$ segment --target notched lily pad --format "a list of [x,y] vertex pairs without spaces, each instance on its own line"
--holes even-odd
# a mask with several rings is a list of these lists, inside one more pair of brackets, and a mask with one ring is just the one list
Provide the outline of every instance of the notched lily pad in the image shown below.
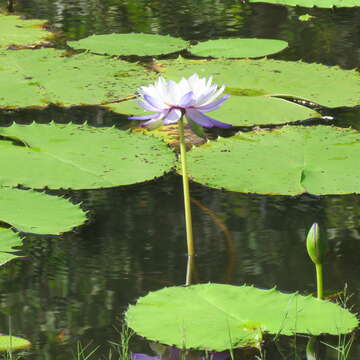
[[0,47],[17,46],[28,46],[39,45],[43,43],[48,40],[52,33],[44,29],[46,21],[38,20],[25,20],[18,16],[14,15],[5,15],[0,13]]
[[290,335],[301,333],[312,335],[318,335],[324,333],[338,335],[350,332],[358,325],[358,320],[354,314],[334,303],[317,299],[310,296],[302,296],[297,293],[288,294],[282,293],[274,289],[264,290],[248,286],[235,286],[209,283],[183,287],[171,287],[152,292],[145,296],[138,299],[136,305],[130,306],[126,314],[126,320],[129,326],[140,335],[154,341],[183,348],[222,351],[228,349],[258,344],[263,333]]
[[[3,265],[14,259],[20,258],[22,256],[19,256],[12,253],[18,250],[13,247],[18,247],[22,245],[22,240],[19,235],[10,229],[6,228],[0,227],[0,265]],[[1,335],[0,337],[0,352],[1,350]]]
[[[85,125],[77,125],[73,124],[61,125],[53,123],[45,125],[33,123],[32,125],[20,125],[14,124],[10,127],[0,128],[0,135],[10,139],[17,139],[16,143],[6,139],[0,141],[0,165],[2,169],[0,176],[0,183],[7,186],[15,186],[20,185],[33,188],[41,188],[48,187],[54,189],[64,188],[85,189],[104,188],[137,183],[150,180],[161,176],[172,169],[175,163],[175,155],[166,144],[159,140],[142,134],[134,134],[114,128],[96,128]],[[27,145],[19,147],[19,142]]]
[[360,104],[360,77],[358,72],[354,70],[343,70],[335,66],[331,67],[319,64],[265,59],[255,60],[228,60],[194,61],[178,59],[159,62],[166,68],[164,74],[168,79],[178,80],[182,77],[187,77],[195,73],[202,77],[213,76],[214,82],[225,85],[230,88],[252,90],[254,94],[258,94],[302,99],[328,107],[355,106]]
[[261,57],[277,53],[284,49],[289,45],[286,41],[271,39],[243,38],[231,38],[227,39],[220,39],[201,42],[190,48],[190,52],[194,55],[202,57],[225,58],[252,58]]
[[76,41],[69,41],[68,45],[75,49],[85,49],[94,53],[121,56],[119,55],[127,56],[131,55],[142,56],[153,56],[177,52],[187,47],[188,43],[182,39],[169,36],[153,34],[135,33],[118,34],[112,33],[114,34],[92,35],[86,38]]
[[48,48],[34,51],[30,50],[4,51],[0,53],[0,75],[3,80],[0,85],[0,108],[10,108],[36,106],[46,107],[49,103],[63,106],[101,104],[127,97],[135,92],[139,86],[153,81],[155,75],[145,70],[142,66],[108,57],[86,53],[65,57],[63,51]]
[[360,135],[358,131],[325,126],[288,126],[270,131],[264,130],[238,134],[230,138],[220,138],[188,152],[189,175],[195,181],[211,187],[246,193],[293,195],[308,193],[320,195],[337,194],[360,193],[360,168],[357,163],[360,156]]
[[[0,221],[7,223],[17,229],[18,231],[39,234],[52,234],[56,235],[73,229],[73,228],[82,224],[86,221],[86,215],[78,205],[74,205],[68,200],[57,196],[53,196],[30,190],[22,190],[5,187],[0,189]],[[41,170],[37,169],[32,171],[34,175],[37,171],[38,177]],[[8,167],[12,165],[16,167],[16,163],[8,164]],[[4,182],[4,177],[2,177],[0,182]],[[24,160],[23,164],[28,161]],[[28,176],[31,177],[31,172]]]
[[309,7],[331,8],[334,7],[360,7],[360,0],[249,0],[250,3],[270,3],[274,4],[294,6]]

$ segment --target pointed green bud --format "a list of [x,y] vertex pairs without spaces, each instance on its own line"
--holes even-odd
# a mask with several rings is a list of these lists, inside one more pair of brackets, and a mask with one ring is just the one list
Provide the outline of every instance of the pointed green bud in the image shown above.
[[311,259],[314,263],[314,264],[321,265],[324,260],[327,250],[327,245],[323,237],[320,236],[320,231],[318,223],[314,223],[310,229],[308,233],[306,242],[307,248],[308,253]]

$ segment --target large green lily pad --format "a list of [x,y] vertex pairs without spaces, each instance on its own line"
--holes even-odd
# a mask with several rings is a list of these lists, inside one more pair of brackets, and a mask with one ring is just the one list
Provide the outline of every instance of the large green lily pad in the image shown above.
[[4,335],[0,335],[0,352],[8,351],[13,350],[20,350],[25,349],[31,346],[31,343],[27,340],[23,338],[12,336]]
[[230,38],[228,39],[218,39],[201,42],[190,48],[190,52],[194,55],[203,57],[224,58],[247,58],[262,57],[268,55],[278,53],[284,49],[289,45],[286,41],[271,39],[243,38]]
[[310,296],[302,296],[297,293],[285,294],[275,290],[263,290],[248,286],[236,286],[217,284],[201,284],[185,287],[171,287],[152,292],[138,300],[136,305],[130,306],[126,314],[127,324],[140,335],[154,341],[183,348],[203,349],[221,351],[227,349],[253,345],[259,342],[263,333],[290,335],[301,333],[316,335],[324,333],[338,335],[350,332],[359,324],[356,316],[338,305],[327,301],[319,300]]
[[[283,99],[267,96],[240,96],[232,95],[219,109],[208,115],[223,122],[231,124],[234,126],[246,126],[280,124],[294,122],[306,119],[319,117],[322,115],[311,109]],[[130,100],[118,103],[110,104],[107,107],[113,111],[121,114],[134,115],[140,115],[149,114],[149,112],[144,111],[140,106],[136,104],[134,100]],[[227,92],[231,92],[229,88]]]
[[179,38],[168,36],[153,34],[135,33],[117,34],[94,35],[77,41],[69,41],[68,45],[75,49],[85,49],[94,53],[101,54],[130,56],[128,55],[147,56],[152,56],[166,54],[180,51],[188,46],[187,42]]
[[[19,235],[10,229],[0,227],[0,265],[3,265],[14,259],[19,258],[20,256],[10,253],[16,251],[18,250],[13,247],[17,247],[22,245],[22,240]],[[0,335],[0,352],[1,350],[1,340],[2,340]]]
[[[41,234],[59,234],[73,229],[73,228],[82,224],[86,221],[86,215],[78,205],[74,205],[68,200],[57,196],[53,196],[30,190],[22,190],[5,187],[0,188],[0,221],[7,223],[22,232]],[[0,182],[4,183],[8,178],[2,175]],[[25,153],[24,158],[23,165],[17,164],[23,167],[28,158]],[[4,164],[4,169],[12,166],[17,167],[15,163],[8,166]],[[37,173],[39,178],[41,172],[38,167]],[[1,151],[7,151],[1,146],[0,144]],[[32,151],[42,151],[39,149]],[[33,173],[37,172],[34,168]],[[28,176],[31,177],[31,171]],[[50,168],[46,171],[51,171]]]
[[266,96],[231,96],[219,109],[212,112],[210,116],[216,119],[233,125],[234,126],[247,126],[262,125],[281,124],[293,122],[310,118],[321,117],[321,115],[315,111],[301,105],[278,98]]
[[17,140],[14,142],[7,139],[0,141],[0,165],[2,169],[0,176],[0,184],[11,186],[21,185],[26,187],[37,188],[48,187],[54,189],[64,188],[81,189],[89,189],[110,187],[137,183],[153,179],[171,170],[175,163],[175,154],[160,140],[141,134],[134,134],[114,128],[96,128],[85,125],[61,125],[53,123],[44,125],[34,123],[30,125],[20,125],[14,124],[10,127],[0,128],[0,135]]
[[360,168],[358,164],[360,153],[360,133],[355,130],[324,126],[286,126],[281,129],[240,133],[230,138],[221,138],[216,141],[212,141],[198,148],[194,148],[188,153],[189,175],[195,181],[211,187],[246,193],[297,195],[305,192],[319,195],[334,194],[360,193]]
[[195,73],[205,77],[214,76],[214,83],[224,84],[233,91],[245,95],[268,95],[284,97],[290,97],[308,100],[328,107],[355,106],[360,104],[360,74],[354,70],[343,70],[337,67],[331,67],[319,64],[310,64],[302,62],[292,62],[266,59],[254,60],[223,60],[201,61],[178,59],[178,60],[160,62],[165,65],[165,76],[170,79],[178,80],[182,77],[188,77]]
[[284,5],[296,6],[307,7],[319,7],[323,8],[340,7],[356,7],[360,6],[360,0],[249,0],[250,3],[257,3],[259,2],[264,3],[268,3]]
[[34,45],[38,45],[44,42],[48,38],[53,34],[43,28],[47,21],[37,20],[26,20],[22,19],[18,16],[12,15],[5,15],[0,13],[0,47],[7,47],[13,45],[27,46]]
[[145,70],[142,66],[103,56],[99,56],[88,53],[84,53],[69,57],[63,56],[64,52],[53,49],[42,49],[37,51],[32,50],[0,51],[0,75],[3,80],[0,86],[0,108],[10,108],[34,106],[44,107],[51,103],[63,106],[100,104],[126,97],[134,93],[138,87],[153,80],[154,75]]

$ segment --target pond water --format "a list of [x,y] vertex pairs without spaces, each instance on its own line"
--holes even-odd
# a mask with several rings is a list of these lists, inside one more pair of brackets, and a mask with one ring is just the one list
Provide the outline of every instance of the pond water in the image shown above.
[[[72,359],[78,342],[92,349],[99,345],[95,359],[108,358],[109,341],[118,342],[123,312],[140,296],[165,286],[178,285],[185,283],[186,257],[181,179],[174,173],[155,181],[139,185],[102,190],[63,192],[89,212],[89,222],[75,231],[56,237],[27,235],[24,249],[25,259],[14,261],[0,270],[0,332],[8,333],[10,323],[12,334],[29,338],[34,346],[25,359]],[[316,291],[315,272],[305,250],[306,233],[313,222],[318,222],[331,245],[325,268],[325,288],[331,291],[344,289],[346,283],[355,311],[360,310],[360,196],[253,196],[211,189],[192,183],[194,232],[197,252],[195,278],[197,282],[217,282],[235,284],[252,284],[261,288],[277,287],[286,292],[298,290],[307,293]],[[307,9],[261,4],[247,5],[238,0],[186,0],[182,1],[140,0],[18,0],[15,9],[28,17],[48,19],[51,28],[61,31],[66,39],[79,39],[95,33],[138,32],[168,34],[190,40],[201,40],[234,36],[282,39],[289,43],[289,48],[272,58],[337,65],[344,69],[358,68],[360,61],[360,8],[336,9]],[[85,122],[99,126],[128,124],[124,118],[97,107],[76,108],[64,110],[53,107],[46,110],[4,111],[0,113],[1,123],[34,121]],[[307,339],[297,337],[280,353],[270,348],[266,359],[292,358],[306,359],[304,347]],[[360,109],[343,109],[334,112],[336,125],[359,128]],[[153,354],[147,342],[135,337],[131,344],[131,351]],[[324,346],[321,360],[338,359],[338,353]],[[348,359],[359,359],[360,344],[355,341]],[[307,13],[315,17],[312,22],[300,22],[297,17]],[[336,345],[337,339],[327,338],[323,340]]]

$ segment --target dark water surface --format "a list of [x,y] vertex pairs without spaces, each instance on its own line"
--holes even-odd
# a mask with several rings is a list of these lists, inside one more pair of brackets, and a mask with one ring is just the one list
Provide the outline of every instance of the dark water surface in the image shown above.
[[[89,211],[89,222],[75,231],[59,237],[26,236],[24,251],[28,258],[12,262],[0,270],[0,331],[7,334],[10,320],[13,334],[29,338],[34,345],[28,359],[72,359],[78,340],[84,345],[91,343],[90,348],[101,345],[97,353],[99,359],[107,354],[109,347],[108,341],[120,341],[117,331],[121,326],[122,313],[137,297],[165,286],[183,284],[185,280],[186,256],[181,179],[174,173],[156,181],[129,187],[90,191],[66,192],[76,202],[83,201],[83,208]],[[192,183],[194,230],[196,242],[196,281],[254,285],[263,288],[277,286],[280,290],[310,292],[316,289],[314,269],[305,251],[305,233],[314,221],[318,221],[330,243],[330,250],[325,269],[325,287],[330,290],[343,289],[346,282],[356,310],[360,310],[360,196],[310,196],[288,197],[252,196],[210,189]],[[51,27],[63,32],[67,39],[78,39],[94,33],[129,32],[147,32],[179,36],[189,40],[202,40],[221,37],[240,36],[282,39],[289,42],[289,48],[274,58],[337,65],[345,69],[358,68],[360,56],[360,8],[331,10],[295,8],[261,4],[251,6],[235,0],[186,0],[182,1],[108,0],[19,0],[15,9],[29,17],[48,19]],[[1,123],[39,121],[86,122],[100,126],[125,123],[123,118],[96,107],[86,107],[67,110],[53,108],[43,111],[0,112]],[[338,125],[359,128],[360,112],[357,108],[334,112]],[[148,345],[136,338],[131,350],[152,353]],[[338,359],[338,354],[326,347],[321,360]],[[304,352],[304,339],[298,338],[298,359],[306,359]],[[349,359],[359,359],[360,344],[354,343]],[[307,13],[316,17],[313,22],[299,22],[298,16]],[[284,358],[278,353],[270,351],[266,359],[272,360]],[[295,359],[295,350],[287,350],[287,359]],[[335,344],[338,339],[325,339]]]

